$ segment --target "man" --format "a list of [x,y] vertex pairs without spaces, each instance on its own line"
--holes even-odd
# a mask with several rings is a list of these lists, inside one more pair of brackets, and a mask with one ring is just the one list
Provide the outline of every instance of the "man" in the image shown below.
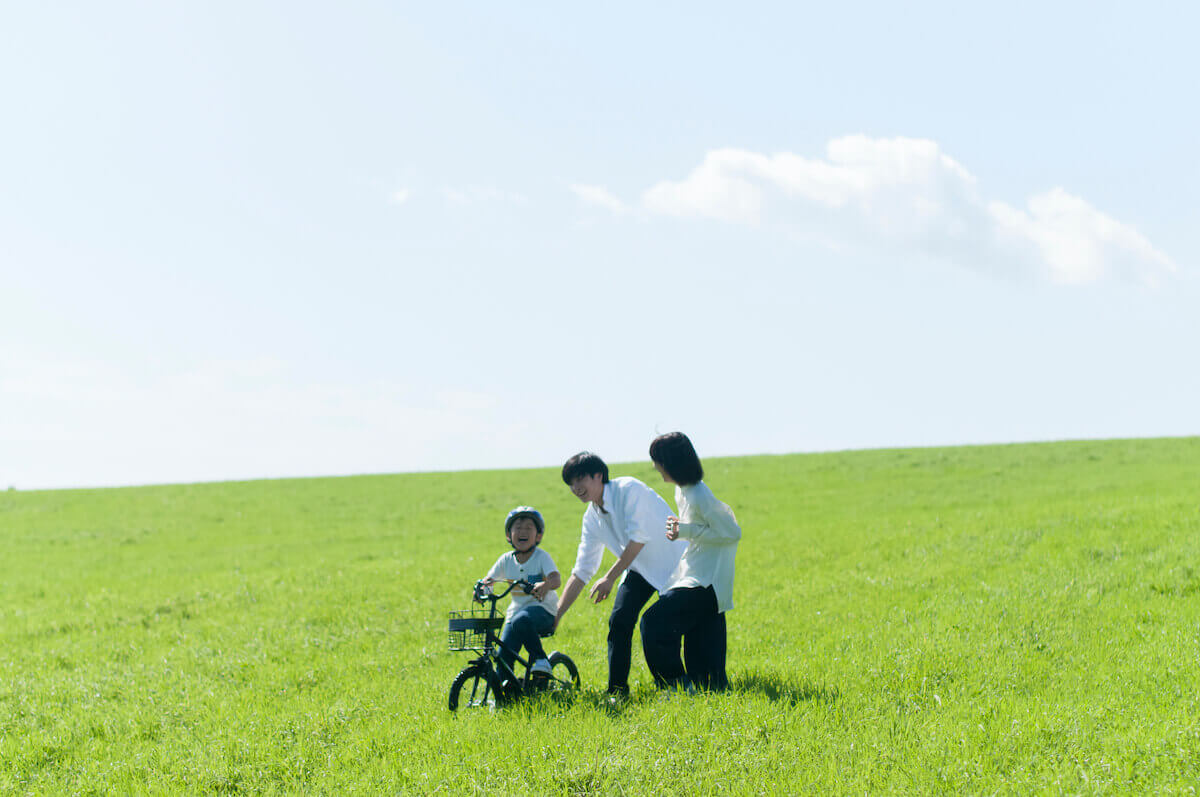
[[619,477],[610,481],[607,466],[598,455],[581,451],[563,465],[562,478],[575,496],[588,505],[583,517],[581,537],[576,561],[558,604],[556,626],[599,568],[605,547],[617,557],[617,561],[592,588],[589,594],[595,604],[602,602],[617,588],[609,623],[608,646],[608,692],[612,695],[627,695],[633,633],[641,611],[653,593],[664,591],[688,543],[681,540],[669,541],[663,533],[667,519],[672,513],[665,501],[653,490],[634,477]]

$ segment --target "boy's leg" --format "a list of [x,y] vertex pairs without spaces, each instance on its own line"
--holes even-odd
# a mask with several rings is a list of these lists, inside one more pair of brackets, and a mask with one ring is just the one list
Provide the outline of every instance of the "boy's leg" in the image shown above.
[[531,663],[547,657],[541,641],[541,634],[550,632],[554,626],[554,616],[542,606],[532,605],[523,610],[527,612],[529,632],[524,642]]
[[[707,623],[714,607],[710,605],[710,591],[706,588],[678,588],[667,591],[643,616],[641,625],[643,646],[647,662],[656,683],[660,688],[682,683],[691,673],[685,670],[683,662],[680,657],[680,643],[685,634],[691,634],[698,624]],[[706,647],[702,645],[697,645],[692,649],[697,653]]]
[[505,647],[500,654],[501,660],[511,669],[517,652],[523,647],[529,652],[531,661],[545,657],[539,634],[553,627],[553,616],[540,605],[530,604],[514,614],[502,631],[501,640]]
[[631,666],[631,653],[633,633],[642,609],[655,590],[638,572],[629,570],[617,591],[609,621],[608,646],[608,661],[609,669],[608,692],[625,694],[629,692],[628,679]]

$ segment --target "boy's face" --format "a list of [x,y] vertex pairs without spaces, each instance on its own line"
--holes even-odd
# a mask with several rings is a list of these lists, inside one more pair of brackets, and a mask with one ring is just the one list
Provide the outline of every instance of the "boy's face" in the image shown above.
[[602,476],[598,474],[578,477],[570,482],[570,491],[583,502],[589,502],[596,503],[602,501],[604,484]]
[[540,540],[542,535],[538,531],[535,523],[531,518],[523,517],[513,522],[510,531],[510,542],[516,550],[522,553],[529,552]]

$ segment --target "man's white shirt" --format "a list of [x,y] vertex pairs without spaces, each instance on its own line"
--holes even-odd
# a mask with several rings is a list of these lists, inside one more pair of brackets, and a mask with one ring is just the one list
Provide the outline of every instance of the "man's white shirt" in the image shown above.
[[665,590],[687,544],[683,540],[669,541],[665,535],[666,518],[672,514],[669,506],[656,492],[634,477],[616,477],[604,485],[602,512],[591,502],[584,512],[580,542],[572,574],[585,583],[591,580],[599,568],[605,547],[619,558],[630,542],[644,543],[644,547],[628,569],[638,572],[659,593]]

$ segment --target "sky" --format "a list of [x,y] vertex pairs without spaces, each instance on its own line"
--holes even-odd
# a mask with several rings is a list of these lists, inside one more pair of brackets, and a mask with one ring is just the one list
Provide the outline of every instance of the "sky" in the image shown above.
[[1170,3],[690,3],[116,2],[6,3],[0,14],[0,488],[36,489],[391,472],[551,466],[586,448],[613,462],[642,461],[655,434],[684,430],[703,456],[1070,439],[1200,435],[1200,138],[1194,87],[1200,7]]

